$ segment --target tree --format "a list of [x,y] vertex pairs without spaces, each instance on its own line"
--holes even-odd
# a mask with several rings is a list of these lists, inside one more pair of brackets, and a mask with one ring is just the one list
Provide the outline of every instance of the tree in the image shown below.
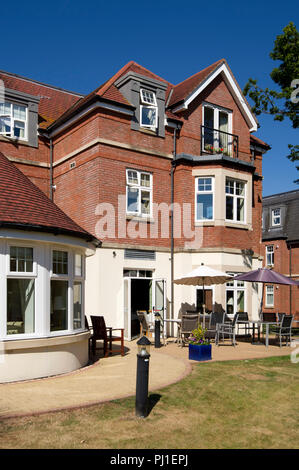
[[[275,121],[283,121],[286,117],[290,119],[293,128],[299,128],[299,108],[298,104],[299,100],[299,33],[292,21],[283,30],[283,34],[277,36],[275,41],[273,50],[269,56],[274,60],[281,61],[280,65],[272,70],[270,77],[280,90],[278,91],[267,88],[263,89],[259,87],[256,80],[250,78],[244,88],[244,96],[248,95],[252,99],[254,104],[251,110],[257,115],[263,113],[273,115]],[[289,144],[290,154],[286,156],[293,162],[299,161],[299,145],[292,145]],[[295,182],[299,185],[299,178]],[[297,170],[299,170],[299,166],[296,166]]]

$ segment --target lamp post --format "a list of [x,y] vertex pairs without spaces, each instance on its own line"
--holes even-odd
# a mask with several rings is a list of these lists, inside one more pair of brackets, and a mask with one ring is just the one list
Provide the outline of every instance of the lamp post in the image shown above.
[[149,360],[150,356],[149,352],[151,343],[146,336],[143,336],[137,343],[138,348],[137,359],[136,391],[136,399],[135,408],[136,416],[143,418],[147,416],[148,394],[148,387],[149,365]]

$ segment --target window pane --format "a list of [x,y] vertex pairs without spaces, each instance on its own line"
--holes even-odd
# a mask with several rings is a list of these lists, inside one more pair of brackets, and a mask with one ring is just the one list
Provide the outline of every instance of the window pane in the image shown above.
[[150,193],[147,191],[141,191],[141,213],[144,214],[150,214]]
[[226,196],[226,219],[229,220],[233,220],[233,197],[229,196]]
[[226,180],[226,193],[229,194],[234,194],[234,182],[231,180]]
[[244,221],[244,199],[238,198],[237,199],[237,220],[240,221]]
[[273,306],[274,304],[274,290],[273,286],[266,286],[266,305],[269,306]]
[[25,136],[25,123],[23,122],[18,121],[14,121],[14,136],[20,138],[24,138]]
[[9,103],[2,103],[4,102],[0,103],[0,115],[11,115],[11,104]]
[[35,329],[35,284],[33,279],[7,279],[7,334],[11,334],[34,333]]
[[74,282],[73,293],[74,302],[73,319],[73,329],[77,329],[82,327],[82,284],[79,282]]
[[63,275],[67,275],[68,273],[68,253],[66,252],[53,250],[53,274]]
[[135,188],[128,187],[127,194],[127,210],[130,212],[138,212],[138,206],[139,194],[139,190]]
[[146,187],[150,187],[150,176],[149,174],[141,173],[141,186]]
[[197,220],[209,220],[213,219],[213,195],[211,194],[198,194],[197,197]]
[[136,171],[128,170],[127,174],[128,176],[128,183],[131,184],[138,184],[138,175]]
[[226,293],[226,313],[229,314],[234,314],[234,291],[232,290],[227,290]]
[[14,103],[13,108],[13,115],[14,119],[23,120],[25,121],[26,117],[26,108],[25,106],[15,105]]
[[152,108],[144,106],[142,106],[141,115],[141,123],[142,125],[156,127],[156,108]]
[[240,312],[244,312],[244,302],[245,294],[244,290],[238,290],[237,293],[237,311]]
[[144,103],[152,104],[156,104],[155,101],[155,96],[153,92],[142,89],[141,92],[141,98]]
[[83,263],[82,259],[82,255],[78,254],[75,254],[75,276],[77,276],[81,277],[83,273],[81,272],[83,271],[82,268]]
[[33,272],[33,248],[25,247],[10,247],[10,272]]
[[50,327],[51,331],[55,331],[66,330],[68,326],[68,281],[51,280],[51,325]]
[[11,130],[11,119],[8,117],[0,117],[0,133],[5,134],[10,134]]
[[198,191],[212,191],[212,178],[199,178],[198,181]]
[[236,194],[239,195],[244,195],[245,189],[245,184],[240,182],[236,182]]

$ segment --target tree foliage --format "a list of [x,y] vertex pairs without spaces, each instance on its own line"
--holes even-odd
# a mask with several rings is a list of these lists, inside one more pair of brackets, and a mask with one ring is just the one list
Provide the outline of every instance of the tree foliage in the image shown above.
[[[247,95],[252,99],[253,103],[252,111],[257,115],[264,113],[272,115],[276,121],[282,121],[286,118],[290,119],[293,128],[299,128],[299,108],[298,104],[299,100],[299,33],[292,21],[283,30],[283,34],[277,36],[275,41],[273,51],[269,53],[272,60],[281,62],[279,66],[274,68],[270,74],[271,78],[276,85],[279,91],[267,88],[262,88],[258,85],[257,80],[250,78],[245,86],[244,91],[245,96]],[[289,145],[290,154],[287,157],[293,162],[299,160],[299,145]],[[299,170],[299,166],[296,166],[297,170]],[[299,178],[296,182],[299,183]]]

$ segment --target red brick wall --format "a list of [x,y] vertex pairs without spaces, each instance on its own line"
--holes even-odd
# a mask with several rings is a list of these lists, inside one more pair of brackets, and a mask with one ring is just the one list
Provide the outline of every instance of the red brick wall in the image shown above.
[[[287,244],[286,240],[270,240],[272,241],[263,242],[262,246],[264,257],[264,266],[266,266],[266,246],[273,245],[274,249],[274,263],[273,270],[289,277],[291,274],[295,280],[299,280],[299,244],[294,245],[291,250],[291,261],[290,258],[290,249]],[[274,306],[271,308],[265,308],[266,301],[264,301],[264,312],[282,312],[288,314],[292,313],[295,317],[294,319],[299,321],[299,287],[292,286],[290,290],[290,286],[278,285],[274,285]],[[294,325],[299,328],[299,322]],[[266,294],[266,288],[265,290],[265,296]]]

